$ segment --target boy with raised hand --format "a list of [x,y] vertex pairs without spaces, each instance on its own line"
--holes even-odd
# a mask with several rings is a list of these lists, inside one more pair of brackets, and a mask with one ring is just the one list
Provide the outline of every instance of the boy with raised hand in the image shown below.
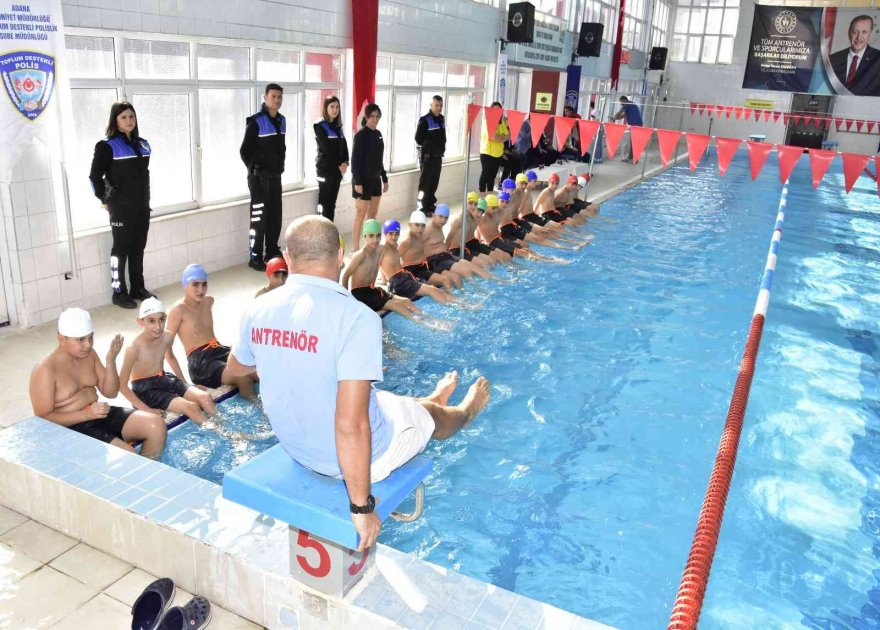
[[128,442],[143,441],[141,455],[158,460],[164,449],[167,430],[163,419],[158,414],[111,406],[104,402],[98,402],[98,392],[110,399],[115,398],[119,392],[119,377],[114,363],[123,345],[123,336],[116,334],[106,355],[106,368],[101,362],[94,349],[94,330],[89,313],[81,308],[70,308],[62,312],[58,322],[57,347],[33,369],[30,379],[29,392],[34,414],[60,425],[128,451],[136,451]]
[[387,280],[392,293],[411,300],[417,296],[428,296],[441,303],[446,304],[453,301],[452,296],[437,287],[428,284],[417,278],[411,273],[403,268],[401,261],[401,256],[398,250],[398,244],[401,228],[400,223],[395,220],[389,220],[384,223],[382,229],[385,239],[384,248],[380,260],[380,269]]
[[256,396],[254,385],[255,379],[250,376],[236,378],[227,371],[227,361],[230,348],[222,345],[218,342],[214,333],[212,309],[215,299],[207,295],[208,281],[207,273],[201,265],[191,264],[184,270],[181,282],[185,296],[176,302],[168,312],[167,329],[172,336],[179,335],[186,352],[189,375],[193,384],[213,389],[223,384],[238,387],[240,393],[245,399],[254,400]]
[[286,263],[282,257],[275,257],[266,263],[266,273],[268,280],[266,286],[262,287],[256,292],[255,297],[259,297],[261,295],[284,285],[288,276],[288,269]]
[[[136,409],[162,414],[167,410],[185,415],[198,424],[202,424],[206,419],[205,413],[212,415],[216,412],[216,405],[209,394],[195,387],[188,386],[173,351],[174,336],[165,330],[166,308],[157,298],[153,297],[141,302],[137,323],[144,329],[126,350],[120,375],[120,391]],[[166,360],[172,372],[164,371]]]

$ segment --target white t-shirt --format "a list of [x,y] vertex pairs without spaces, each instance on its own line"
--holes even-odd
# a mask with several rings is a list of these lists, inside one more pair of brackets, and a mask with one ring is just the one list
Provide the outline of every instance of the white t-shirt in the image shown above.
[[[325,475],[341,476],[335,441],[335,416],[338,381],[349,380],[382,381],[382,324],[378,315],[353,297],[350,292],[336,282],[313,276],[296,274],[290,276],[285,285],[262,295],[249,305],[242,317],[239,338],[231,351],[240,364],[256,367],[260,378],[260,392],[264,407],[277,438],[285,450],[302,465]],[[373,462],[387,449],[393,434],[391,424],[382,415],[376,403],[375,391],[371,390],[369,410]]]

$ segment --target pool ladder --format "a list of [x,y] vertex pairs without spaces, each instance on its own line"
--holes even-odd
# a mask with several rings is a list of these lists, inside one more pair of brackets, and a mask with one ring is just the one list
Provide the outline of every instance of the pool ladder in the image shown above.
[[424,483],[420,483],[415,490],[415,503],[413,512],[407,513],[406,512],[394,511],[391,513],[391,517],[400,522],[412,522],[420,518],[424,510],[424,502],[425,492]]

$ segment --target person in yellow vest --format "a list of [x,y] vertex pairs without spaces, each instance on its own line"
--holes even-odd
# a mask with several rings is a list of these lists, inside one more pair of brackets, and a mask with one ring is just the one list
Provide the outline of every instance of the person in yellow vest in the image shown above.
[[[479,190],[481,194],[493,191],[504,152],[505,143],[509,138],[509,128],[503,116],[490,136],[487,125],[483,125],[481,139],[480,159],[482,168],[479,180]],[[497,101],[492,103],[491,107],[503,109],[502,105]]]

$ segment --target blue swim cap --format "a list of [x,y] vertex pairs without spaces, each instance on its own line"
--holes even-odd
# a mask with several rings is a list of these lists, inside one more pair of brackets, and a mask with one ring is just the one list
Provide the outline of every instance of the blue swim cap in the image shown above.
[[532,170],[528,170],[526,174],[529,181],[536,181],[538,178],[537,174]]
[[441,216],[450,217],[450,210],[447,204],[440,204],[435,207],[434,213]]
[[513,179],[507,178],[502,183],[502,187],[501,185],[502,190],[513,190],[516,188],[516,184]]
[[401,227],[400,223],[396,220],[387,220],[383,225],[383,234],[386,234],[390,232],[401,232]]
[[190,264],[185,269],[182,275],[182,279],[181,283],[184,288],[193,281],[207,281],[208,277],[204,268],[198,264]]
[[511,198],[511,194],[505,191],[503,191],[497,194],[499,201],[505,201],[509,202]]

